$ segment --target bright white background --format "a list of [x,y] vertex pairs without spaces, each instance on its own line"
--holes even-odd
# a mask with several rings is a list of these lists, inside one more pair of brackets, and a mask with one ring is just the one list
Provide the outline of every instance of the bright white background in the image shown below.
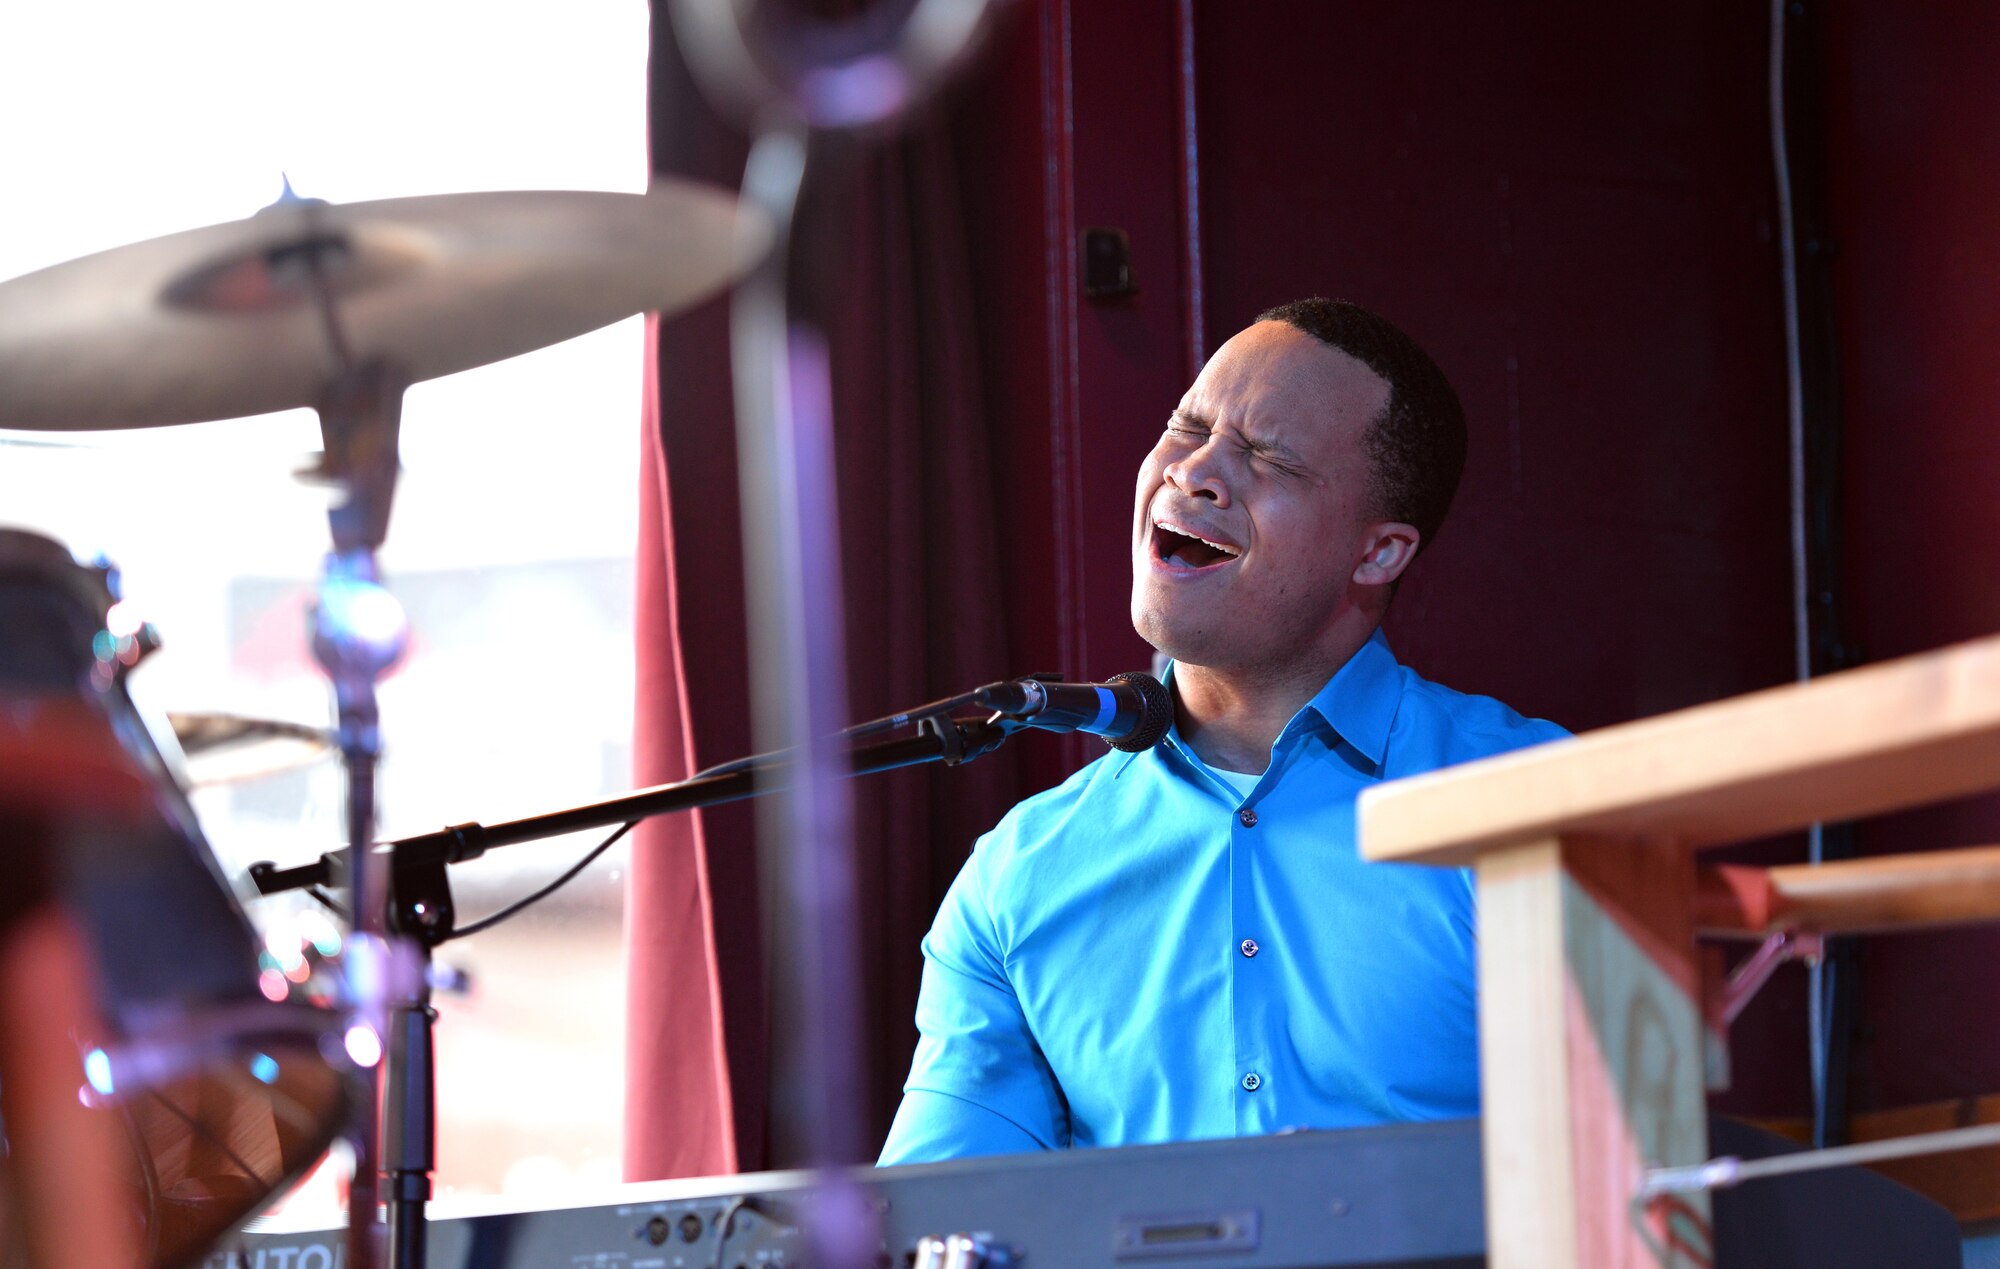
[[[439,0],[178,0],[0,6],[0,279],[140,239],[249,215],[278,195],[282,172],[301,195],[337,201],[512,188],[644,189],[647,8],[644,0],[577,0],[558,6]],[[642,332],[636,319],[564,345],[411,389],[402,418],[405,470],[383,564],[415,623],[415,653],[385,689],[384,835],[536,813],[628,788],[631,697],[630,563],[635,531]],[[307,589],[325,544],[324,499],[290,477],[319,443],[313,415],[294,413],[132,433],[0,435],[0,523],[34,529],[122,566],[128,600],[161,630],[167,647],[133,677],[143,705],[327,722],[331,706],[302,646]],[[554,1203],[617,1177],[624,999],[619,934],[623,856],[614,851],[545,909],[446,951],[475,977],[472,996],[440,1003],[440,1193],[506,1193]],[[232,873],[258,857],[298,863],[338,844],[340,777],[328,765],[196,794],[205,830]],[[555,874],[589,844],[573,840],[504,850],[456,876],[461,916],[469,920]],[[261,903],[252,916],[283,926],[285,905]]]

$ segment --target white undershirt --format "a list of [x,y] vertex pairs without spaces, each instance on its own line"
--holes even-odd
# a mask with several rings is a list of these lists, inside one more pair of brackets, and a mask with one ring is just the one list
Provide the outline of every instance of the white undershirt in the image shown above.
[[1246,797],[1262,778],[1262,774],[1243,773],[1219,768],[1208,763],[1183,744],[1183,750],[1199,768],[1226,786],[1235,790],[1239,798]]

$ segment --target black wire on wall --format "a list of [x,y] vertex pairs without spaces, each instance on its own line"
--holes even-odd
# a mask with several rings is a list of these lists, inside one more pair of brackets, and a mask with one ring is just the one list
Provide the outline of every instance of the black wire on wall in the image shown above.
[[[1797,678],[1806,679],[1856,665],[1863,657],[1846,636],[1842,502],[1842,420],[1838,333],[1831,266],[1836,252],[1828,207],[1819,41],[1825,10],[1812,0],[1772,0],[1769,100],[1786,334],[1793,529],[1795,654]],[[1815,1146],[1838,1145],[1848,1139],[1848,1081],[1860,981],[1859,946],[1852,937],[1828,938],[1824,958],[1810,968],[1808,1010]],[[1850,858],[1859,852],[1853,823],[1813,825],[1808,846],[1813,863]]]

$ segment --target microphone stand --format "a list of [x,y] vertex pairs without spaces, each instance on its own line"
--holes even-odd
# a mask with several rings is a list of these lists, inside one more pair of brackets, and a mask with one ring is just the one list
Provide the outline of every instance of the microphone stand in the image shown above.
[[[386,877],[387,929],[415,946],[418,963],[412,992],[391,1007],[385,1059],[383,1168],[387,1177],[391,1269],[425,1269],[425,1207],[435,1166],[435,1100],[434,1037],[437,1014],[430,1002],[433,952],[453,937],[456,916],[447,866],[475,859],[495,848],[739,800],[788,787],[797,757],[789,751],[754,756],[688,779],[569,808],[488,826],[475,822],[374,845],[375,870]],[[945,711],[965,704],[970,697],[958,697],[844,732],[850,738],[914,721],[918,735],[859,746],[846,755],[851,776],[938,761],[955,766],[992,752],[1027,724],[997,713],[985,720],[953,720]],[[350,849],[322,854],[316,862],[283,870],[268,860],[251,864],[248,875],[260,895],[340,885],[353,873]]]

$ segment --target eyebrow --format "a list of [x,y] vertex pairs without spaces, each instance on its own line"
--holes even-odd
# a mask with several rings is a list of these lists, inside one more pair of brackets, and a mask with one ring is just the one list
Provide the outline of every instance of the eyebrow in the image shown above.
[[[1297,452],[1280,443],[1246,436],[1243,441],[1252,449],[1274,457],[1285,463],[1304,469],[1305,463]],[[1183,408],[1175,408],[1171,413],[1171,417],[1199,429],[1213,431],[1213,423],[1209,420]]]

